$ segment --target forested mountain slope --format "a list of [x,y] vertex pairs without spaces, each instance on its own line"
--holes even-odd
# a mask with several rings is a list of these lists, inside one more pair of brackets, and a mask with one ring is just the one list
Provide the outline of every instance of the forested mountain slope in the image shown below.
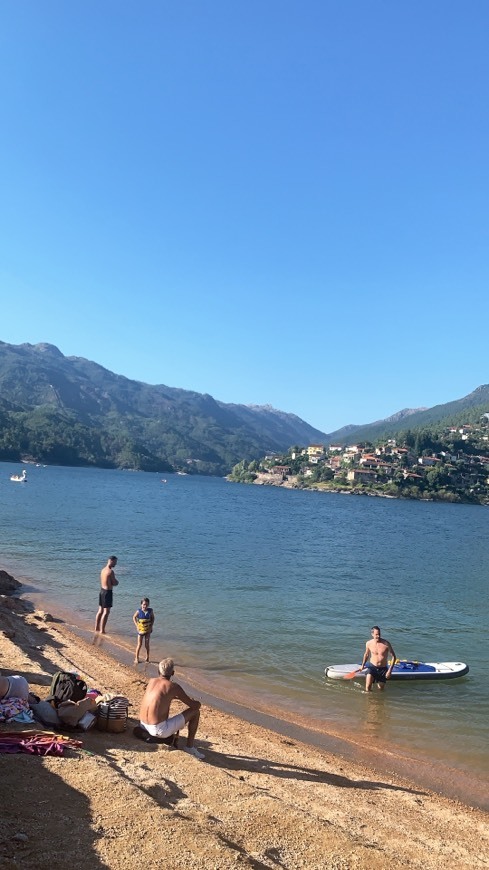
[[322,442],[327,436],[294,415],[278,411],[268,406],[246,406],[219,402],[209,395],[161,385],[150,385],[115,374],[94,362],[78,357],[65,357],[55,346],[44,344],[15,346],[0,342],[0,458],[15,460],[26,454],[39,461],[163,470],[173,468],[208,474],[224,474],[242,457],[253,458],[269,451],[283,450],[295,443]]

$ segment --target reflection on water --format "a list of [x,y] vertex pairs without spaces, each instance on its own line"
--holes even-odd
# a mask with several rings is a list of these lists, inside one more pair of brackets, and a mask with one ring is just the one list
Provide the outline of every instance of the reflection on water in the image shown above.
[[383,691],[379,691],[368,693],[364,691],[365,702],[365,710],[363,722],[363,731],[367,738],[376,744],[382,741],[393,738],[395,736],[391,733],[392,723],[389,704],[387,696],[388,688]]

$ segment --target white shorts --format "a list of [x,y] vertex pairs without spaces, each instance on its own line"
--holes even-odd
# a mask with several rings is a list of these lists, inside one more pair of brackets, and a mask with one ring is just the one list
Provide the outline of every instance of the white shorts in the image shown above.
[[155,724],[147,724],[141,721],[140,725],[149,732],[149,734],[156,737],[165,738],[170,736],[184,727],[186,723],[184,715],[181,713],[169,718],[163,722]]
[[9,682],[9,687],[4,697],[4,699],[16,697],[28,701],[29,687],[27,680],[23,677],[19,675],[14,675],[7,678]]

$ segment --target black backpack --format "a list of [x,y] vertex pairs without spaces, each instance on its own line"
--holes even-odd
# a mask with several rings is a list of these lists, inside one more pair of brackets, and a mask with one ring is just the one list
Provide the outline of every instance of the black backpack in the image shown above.
[[51,684],[50,692],[46,700],[52,702],[56,708],[63,702],[68,701],[76,702],[82,700],[87,695],[87,686],[85,682],[74,673],[59,671],[54,674]]

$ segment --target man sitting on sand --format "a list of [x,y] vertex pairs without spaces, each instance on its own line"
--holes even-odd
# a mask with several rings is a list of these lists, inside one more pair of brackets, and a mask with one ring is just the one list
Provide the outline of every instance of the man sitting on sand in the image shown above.
[[[362,662],[361,669],[367,666],[366,685],[366,692],[371,691],[373,683],[377,682],[379,690],[383,690],[385,686],[386,680],[390,678],[396,659],[396,655],[389,641],[381,637],[380,629],[377,625],[371,628],[372,639],[367,642],[365,651]],[[392,659],[390,665],[388,663],[388,656],[390,652]]]
[[[140,725],[153,736],[164,738],[174,734],[188,724],[188,736],[185,751],[198,759],[203,759],[204,755],[194,747],[194,738],[199,724],[201,703],[189,697],[180,685],[171,681],[174,671],[174,662],[170,657],[159,663],[158,668],[160,677],[150,679],[141,703],[140,712]],[[170,704],[175,698],[188,705],[182,712],[169,718]]]

